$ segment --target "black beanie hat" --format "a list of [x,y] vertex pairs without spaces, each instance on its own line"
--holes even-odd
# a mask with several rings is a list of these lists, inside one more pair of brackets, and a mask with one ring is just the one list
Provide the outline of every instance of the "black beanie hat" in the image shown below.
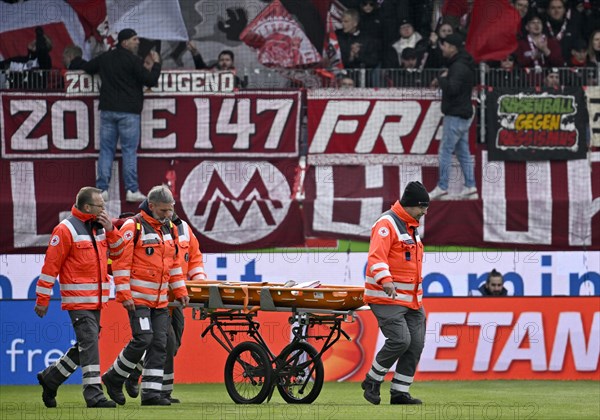
[[417,181],[412,182],[408,183],[402,196],[400,203],[403,207],[407,207],[428,206],[430,201],[429,195],[423,184]]
[[118,34],[118,41],[119,45],[122,41],[132,38],[132,37],[137,35],[137,34],[134,29],[129,28],[128,28],[121,30]]

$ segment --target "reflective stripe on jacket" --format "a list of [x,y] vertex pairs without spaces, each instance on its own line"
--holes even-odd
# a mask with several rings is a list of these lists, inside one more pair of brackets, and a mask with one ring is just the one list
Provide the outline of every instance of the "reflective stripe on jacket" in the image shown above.
[[[97,310],[103,308],[109,299],[110,284],[107,272],[107,263],[109,256],[117,261],[122,251],[123,243],[119,232],[116,228],[106,234],[103,228],[98,229],[85,225],[94,219],[94,215],[83,213],[73,206],[71,215],[54,228],[46,253],[45,260],[36,287],[36,305],[48,306],[52,289],[57,278],[60,284],[61,306],[63,310]],[[90,233],[94,236],[93,241]]]
[[[166,307],[168,303],[168,289],[170,284],[176,299],[187,295],[187,290],[185,286],[183,271],[178,259],[176,242],[178,238],[173,238],[172,232],[177,232],[162,224],[142,210],[139,215],[126,221],[121,228],[121,232],[125,245],[122,257],[113,263],[113,273],[116,291],[116,301],[121,302],[132,299],[135,305],[156,308]],[[141,223],[139,237],[135,242],[136,223]]]
[[[422,271],[423,245],[418,234],[417,228],[420,224],[405,211],[398,201],[392,206],[391,211],[399,218],[399,224],[395,222],[393,215],[389,212],[384,213],[372,227],[367,266],[364,299],[365,303],[385,304],[406,306],[415,310],[422,306]],[[396,290],[396,295],[394,300],[386,294],[383,288],[383,283],[393,282]]]
[[181,220],[181,224],[177,225],[180,263],[185,277],[189,280],[206,280],[207,278],[204,269],[203,259],[198,240],[189,226],[185,221]]

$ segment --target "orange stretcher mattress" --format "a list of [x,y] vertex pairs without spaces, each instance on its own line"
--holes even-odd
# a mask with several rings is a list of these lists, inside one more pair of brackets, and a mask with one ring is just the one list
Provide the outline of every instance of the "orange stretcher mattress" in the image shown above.
[[229,305],[241,305],[245,308],[255,307],[262,310],[278,310],[275,308],[297,308],[339,310],[352,310],[357,309],[364,305],[363,298],[364,287],[355,286],[320,285],[316,287],[286,287],[282,284],[274,283],[253,283],[214,281],[188,281],[186,284],[191,303],[207,303],[209,308],[217,308]]

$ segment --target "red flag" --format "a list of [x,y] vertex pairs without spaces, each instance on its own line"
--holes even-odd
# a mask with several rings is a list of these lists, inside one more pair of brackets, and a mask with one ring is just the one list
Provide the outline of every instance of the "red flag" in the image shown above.
[[520,26],[521,19],[518,12],[509,2],[509,0],[475,0],[466,41],[466,49],[474,58],[476,62],[487,61],[497,61],[502,60],[517,49],[517,36]]
[[296,20],[283,6],[279,0],[275,0],[264,9],[244,30],[240,35],[240,39],[247,45],[258,50],[258,61],[267,67],[294,68],[310,66],[321,62],[321,56],[309,40],[301,26]]
[[468,0],[443,0],[441,12],[442,16],[452,16],[460,18],[461,17],[469,12],[469,4]]

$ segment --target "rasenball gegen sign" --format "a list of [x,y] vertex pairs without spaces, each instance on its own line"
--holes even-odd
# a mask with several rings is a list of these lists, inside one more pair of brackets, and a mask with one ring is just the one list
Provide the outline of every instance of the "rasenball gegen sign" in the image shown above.
[[517,160],[521,161],[538,160],[568,160],[585,158],[587,150],[586,137],[587,112],[582,89],[569,88],[562,91],[557,91],[540,93],[501,89],[490,92],[487,103],[489,107],[488,120],[487,141],[490,160]]

